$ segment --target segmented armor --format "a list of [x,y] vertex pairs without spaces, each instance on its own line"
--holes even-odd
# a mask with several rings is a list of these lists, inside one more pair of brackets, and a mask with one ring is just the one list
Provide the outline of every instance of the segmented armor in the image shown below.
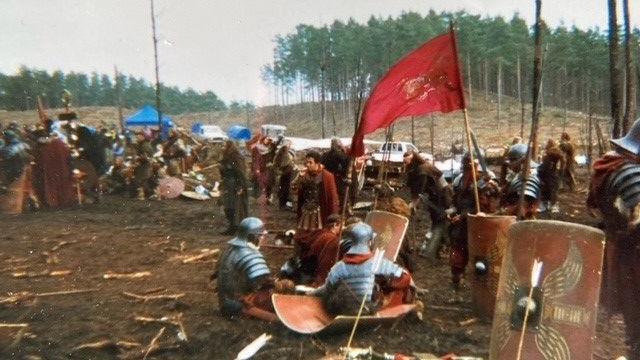
[[217,280],[219,303],[221,311],[226,314],[236,314],[240,312],[243,306],[240,298],[256,290],[261,286],[264,279],[270,275],[270,271],[268,267],[265,259],[255,246],[238,238],[235,238],[229,242],[230,245],[225,251],[219,259]]
[[640,164],[628,164],[623,166],[617,171],[609,177],[607,189],[607,193],[612,195],[622,200],[622,204],[627,211],[634,209],[640,202]]
[[384,258],[375,272],[373,270],[375,260],[373,257],[368,260],[360,264],[347,264],[343,262],[338,262],[330,272],[327,278],[327,287],[337,287],[341,283],[347,286],[354,295],[353,300],[362,299],[366,295],[368,301],[372,301],[372,296],[374,287],[375,277],[380,276],[389,279],[399,278],[402,274],[403,270],[400,266]]

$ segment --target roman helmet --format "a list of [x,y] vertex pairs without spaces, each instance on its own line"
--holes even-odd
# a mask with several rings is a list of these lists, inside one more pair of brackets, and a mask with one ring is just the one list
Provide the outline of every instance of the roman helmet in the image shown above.
[[616,139],[611,139],[610,142],[615,145],[635,155],[640,155],[640,117],[634,123],[629,131],[624,137]]

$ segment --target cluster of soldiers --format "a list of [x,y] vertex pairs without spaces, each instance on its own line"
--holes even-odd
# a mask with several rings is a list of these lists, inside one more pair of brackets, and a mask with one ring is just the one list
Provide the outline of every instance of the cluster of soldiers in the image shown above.
[[21,212],[28,206],[32,207],[65,208],[81,202],[98,202],[102,193],[129,193],[133,197],[148,198],[156,196],[158,181],[161,177],[175,175],[184,171],[185,159],[189,159],[190,149],[177,131],[170,131],[167,139],[163,140],[147,128],[134,132],[119,133],[112,127],[102,126],[96,129],[80,122],[74,112],[66,121],[47,119],[36,125],[20,127],[15,121],[2,131],[4,137],[0,143],[0,165],[3,170],[0,175],[0,194],[3,204],[15,204],[12,209],[3,209],[4,212]]
[[[576,187],[573,173],[575,149],[567,133],[563,133],[561,147],[558,148],[553,140],[549,140],[540,164],[531,161],[527,174],[522,173],[523,167],[527,166],[528,146],[516,138],[505,152],[500,179],[485,165],[482,151],[476,151],[473,167],[471,161],[471,155],[467,152],[463,155],[461,172],[450,184],[445,180],[443,173],[417,153],[409,152],[404,155],[406,182],[411,194],[411,208],[415,210],[421,206],[426,211],[431,222],[430,239],[424,242],[421,249],[421,254],[428,258],[436,259],[448,237],[450,244],[449,258],[451,269],[452,283],[456,289],[460,286],[468,260],[467,215],[476,213],[518,216],[523,219],[535,219],[537,212],[550,210],[557,212],[557,197],[560,178],[566,178],[569,188],[573,191]],[[474,176],[477,181],[477,191],[474,185]],[[471,170],[476,169],[475,177]]]
[[[252,151],[252,179],[265,199],[269,199],[271,189],[268,184],[269,171],[275,171],[279,178],[278,184],[279,206],[284,209],[289,199],[290,187],[296,191],[296,230],[293,238],[294,256],[282,266],[277,276],[272,275],[264,257],[256,246],[265,232],[263,222],[257,218],[244,218],[233,230],[237,232],[219,261],[216,273],[220,309],[227,315],[243,314],[271,321],[277,320],[270,297],[275,292],[294,292],[294,284],[312,285],[312,289],[297,291],[322,298],[328,310],[335,314],[356,314],[364,298],[368,314],[382,308],[415,301],[414,287],[410,272],[389,260],[381,260],[377,265],[371,248],[375,235],[371,226],[354,217],[344,220],[340,213],[340,199],[345,196],[349,183],[347,176],[349,159],[339,140],[333,139],[331,149],[323,154],[311,150],[304,155],[304,171],[295,171],[295,155],[287,142],[259,139]],[[237,169],[244,169],[240,153],[233,143],[228,142],[222,157],[222,187],[224,202],[238,202],[238,195],[247,193],[248,179]],[[262,158],[273,154],[273,164]],[[242,185],[238,188],[230,187],[228,183]],[[239,214],[236,207],[235,216]]]

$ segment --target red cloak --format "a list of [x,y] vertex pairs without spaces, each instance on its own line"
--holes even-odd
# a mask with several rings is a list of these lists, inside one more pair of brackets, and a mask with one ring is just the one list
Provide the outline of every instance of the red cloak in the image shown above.
[[41,204],[51,208],[56,208],[72,206],[76,200],[75,197],[73,175],[70,161],[71,157],[70,151],[67,145],[59,139],[54,138],[44,143],[39,143],[35,152],[35,164],[33,174],[33,182],[36,193]]

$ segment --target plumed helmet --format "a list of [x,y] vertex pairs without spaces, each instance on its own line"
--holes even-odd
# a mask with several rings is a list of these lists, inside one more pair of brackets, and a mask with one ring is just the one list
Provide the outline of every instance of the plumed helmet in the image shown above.
[[511,145],[506,155],[506,160],[510,163],[518,163],[518,162],[523,160],[526,156],[528,148],[528,145],[520,143],[520,144]]
[[346,235],[345,233],[346,240],[351,240],[351,246],[347,252],[347,254],[365,254],[370,252],[370,247],[369,242],[373,240],[376,234],[374,232],[371,226],[365,223],[356,223],[350,230]]
[[629,131],[624,137],[610,140],[612,144],[613,144],[619,147],[636,155],[640,155],[640,117],[634,123]]
[[265,232],[264,225],[263,221],[258,218],[254,217],[247,217],[240,222],[237,229],[236,238],[247,241],[251,241],[263,234]]

